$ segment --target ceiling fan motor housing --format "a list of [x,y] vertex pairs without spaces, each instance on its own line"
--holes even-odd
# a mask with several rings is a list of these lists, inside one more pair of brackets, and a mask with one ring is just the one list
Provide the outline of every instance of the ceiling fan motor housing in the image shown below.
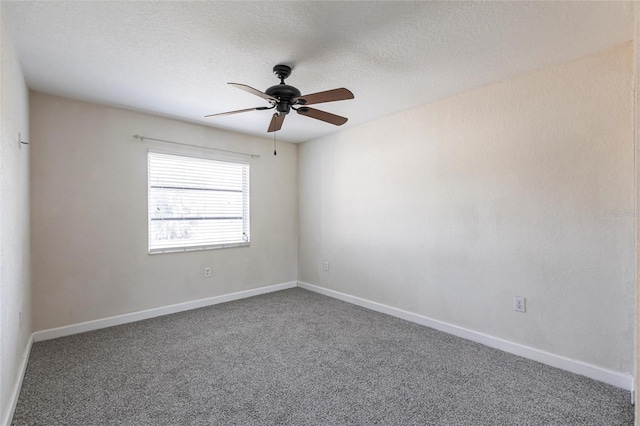
[[292,86],[284,84],[280,84],[269,87],[265,92],[268,95],[276,98],[280,100],[276,105],[277,111],[284,114],[288,113],[292,104],[293,104],[292,100],[297,97],[301,96],[301,92],[296,88]]
[[276,104],[276,109],[279,114],[288,114],[294,98],[301,96],[301,92],[295,87],[285,84],[284,81],[291,73],[291,67],[281,64],[273,66],[273,73],[280,79],[281,83],[270,87],[265,92],[266,94],[280,100]]

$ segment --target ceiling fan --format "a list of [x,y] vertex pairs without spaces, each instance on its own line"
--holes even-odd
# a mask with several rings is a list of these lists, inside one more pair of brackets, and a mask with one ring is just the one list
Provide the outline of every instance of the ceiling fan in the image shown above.
[[320,110],[308,107],[307,105],[343,100],[354,99],[353,93],[345,88],[341,88],[309,94],[302,96],[300,91],[295,87],[285,84],[284,80],[291,74],[291,67],[284,65],[277,65],[272,68],[274,73],[281,83],[270,87],[263,92],[243,84],[233,83],[228,84],[267,100],[270,106],[265,106],[232,111],[208,115],[204,117],[222,116],[258,110],[276,109],[274,113],[267,131],[272,132],[280,130],[286,116],[292,109],[299,114],[339,126],[347,122],[347,118]]

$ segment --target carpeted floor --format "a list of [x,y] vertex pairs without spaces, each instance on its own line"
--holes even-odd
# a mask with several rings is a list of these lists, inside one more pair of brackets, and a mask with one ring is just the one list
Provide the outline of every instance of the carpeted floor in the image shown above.
[[293,289],[144,321],[34,344],[13,422],[18,425],[430,425],[633,425],[633,409],[629,392],[468,341],[453,336],[300,289]]

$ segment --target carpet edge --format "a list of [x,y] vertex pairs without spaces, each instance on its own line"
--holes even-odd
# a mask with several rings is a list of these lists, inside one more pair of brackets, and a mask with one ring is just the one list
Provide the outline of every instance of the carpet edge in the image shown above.
[[304,282],[298,280],[298,287],[346,302],[415,323],[425,326],[519,356],[536,361],[541,363],[618,387],[633,393],[635,389],[634,379],[632,375],[614,371],[601,367],[506,340],[411,312],[383,304]]
[[32,338],[33,342],[48,340],[71,335],[129,323],[171,314],[232,301],[246,298],[268,293],[297,287],[297,281],[291,281],[284,283],[276,284],[242,291],[185,302],[138,311],[69,325],[37,331],[32,334]]

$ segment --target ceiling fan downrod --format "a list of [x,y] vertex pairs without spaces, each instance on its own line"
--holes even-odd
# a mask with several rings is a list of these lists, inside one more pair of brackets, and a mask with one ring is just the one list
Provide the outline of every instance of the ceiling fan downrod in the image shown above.
[[285,84],[284,80],[290,76],[292,70],[290,66],[279,64],[281,65],[276,65],[273,67],[273,71],[275,75],[279,78],[281,82],[280,84]]

